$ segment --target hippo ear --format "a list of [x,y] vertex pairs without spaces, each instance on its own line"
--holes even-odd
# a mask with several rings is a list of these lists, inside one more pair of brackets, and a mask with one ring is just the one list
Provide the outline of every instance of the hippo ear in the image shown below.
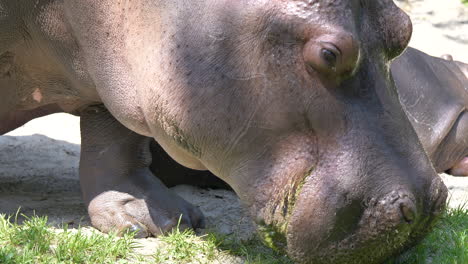
[[358,65],[360,52],[359,45],[355,40],[350,33],[340,30],[336,32],[329,32],[318,37],[309,39],[304,47],[303,54],[305,63],[311,68],[321,74],[337,77],[346,77],[351,75],[356,69]]
[[410,17],[398,7],[397,7],[393,1],[368,1],[372,4],[375,11],[380,17],[377,22],[379,29],[383,34],[383,43],[385,47],[386,53],[389,59],[392,59],[398,56],[405,50],[408,45],[412,35],[412,23]]

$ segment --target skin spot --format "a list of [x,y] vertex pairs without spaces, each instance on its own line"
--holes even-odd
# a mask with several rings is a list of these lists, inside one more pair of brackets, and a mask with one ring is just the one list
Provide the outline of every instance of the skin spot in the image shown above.
[[11,76],[10,72],[13,64],[14,57],[13,53],[7,52],[3,54],[0,54],[0,77],[4,78],[5,77],[9,77]]
[[36,88],[32,94],[32,96],[33,100],[34,100],[39,103],[42,101],[43,97],[43,96],[39,88]]
[[0,65],[0,77],[10,77],[10,71],[9,73],[11,66],[11,65],[7,64],[9,65]]
[[64,15],[61,11],[63,8],[62,4],[58,3],[53,3],[45,6],[37,18],[38,25],[40,25],[43,32],[52,39],[64,42],[69,43],[73,42],[72,36],[70,34],[67,28],[67,24],[66,24]]

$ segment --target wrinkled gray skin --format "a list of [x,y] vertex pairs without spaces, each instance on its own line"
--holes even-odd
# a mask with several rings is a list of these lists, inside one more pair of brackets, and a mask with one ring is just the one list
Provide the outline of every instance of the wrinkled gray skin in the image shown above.
[[[177,162],[192,169],[209,170],[229,184],[249,208],[266,242],[302,263],[370,263],[377,263],[413,244],[426,233],[443,207],[447,194],[403,109],[389,69],[390,62],[405,49],[411,35],[410,19],[389,0],[239,0],[162,1],[70,0],[0,0],[0,132],[5,133],[36,117],[56,112],[67,112],[81,116],[82,143],[80,178],[83,194],[93,225],[105,232],[111,229],[139,229],[140,236],[157,235],[174,227],[182,213],[182,227],[203,227],[203,217],[200,211],[168,190],[148,169],[151,159],[148,142],[152,137]],[[413,66],[419,68],[435,59],[425,56]],[[450,133],[440,133],[435,136],[445,140]],[[427,76],[421,74],[416,76],[424,82]]]
[[468,119],[468,65],[454,60],[451,56],[444,56],[445,60],[432,57],[413,49],[409,49],[401,56],[392,63],[392,73],[398,89],[401,102],[404,106],[409,118],[415,129],[437,172],[447,171],[453,175],[462,176],[468,176]]

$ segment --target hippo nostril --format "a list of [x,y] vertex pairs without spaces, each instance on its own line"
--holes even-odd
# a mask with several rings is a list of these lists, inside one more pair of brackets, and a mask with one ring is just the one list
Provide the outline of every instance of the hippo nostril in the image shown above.
[[[378,217],[382,217],[382,221],[389,221],[395,224],[405,223],[408,224],[412,224],[416,221],[418,214],[415,203],[412,197],[408,192],[397,190],[390,193],[383,199],[379,201],[378,205],[372,210],[376,211],[372,214]],[[384,213],[379,215],[379,212],[383,212]]]
[[400,205],[400,209],[404,219],[407,221],[405,222],[412,223],[415,219],[415,212],[408,204],[402,203]]

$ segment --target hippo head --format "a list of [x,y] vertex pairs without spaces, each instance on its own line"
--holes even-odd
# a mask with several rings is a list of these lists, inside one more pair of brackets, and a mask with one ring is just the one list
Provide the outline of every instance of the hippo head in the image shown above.
[[[125,1],[106,1],[91,4],[74,19],[77,33],[89,36],[92,30],[102,35],[98,45],[85,39],[81,43],[104,102],[111,112],[128,127],[153,137],[179,163],[195,169],[208,169],[231,185],[250,210],[266,243],[279,250],[284,250],[299,263],[363,263],[378,263],[412,245],[429,230],[436,216],[443,208],[447,194],[446,188],[438,177],[403,110],[389,68],[391,61],[406,48],[412,32],[410,19],[389,0],[277,0],[133,1],[131,6],[120,7]],[[144,118],[138,123],[128,122],[130,114],[120,112],[115,102],[120,88],[137,90],[130,99],[137,101]],[[96,60],[117,55],[118,59],[109,64]],[[94,28],[86,26],[91,21],[97,22]],[[86,16],[87,11],[97,18]]]

